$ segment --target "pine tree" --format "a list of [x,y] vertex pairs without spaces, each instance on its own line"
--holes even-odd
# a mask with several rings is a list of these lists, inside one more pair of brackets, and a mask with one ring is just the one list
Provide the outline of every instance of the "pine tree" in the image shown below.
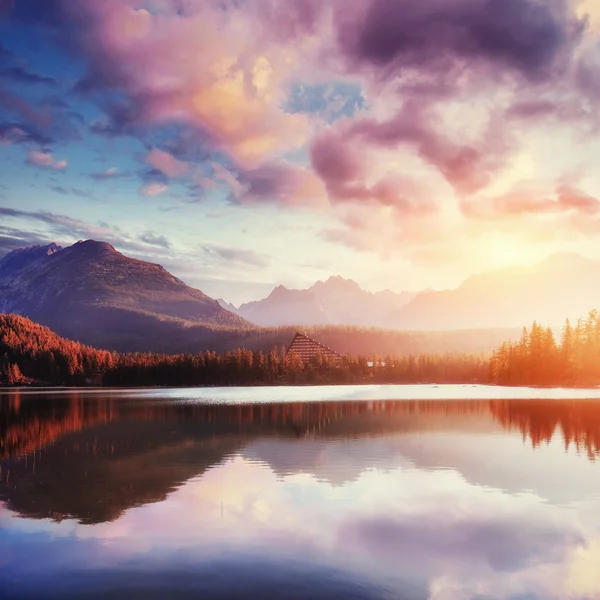
[[20,369],[16,363],[8,364],[7,373],[7,382],[9,386],[14,386],[18,385],[22,383],[24,379]]

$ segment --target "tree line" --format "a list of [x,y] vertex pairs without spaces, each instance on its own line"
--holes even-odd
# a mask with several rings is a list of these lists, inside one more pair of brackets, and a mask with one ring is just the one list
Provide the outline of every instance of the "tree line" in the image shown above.
[[551,328],[545,328],[535,323],[528,329],[524,328],[520,340],[503,344],[491,355],[489,376],[490,382],[503,385],[594,386],[600,384],[600,313],[594,309],[584,318],[578,319],[574,326],[567,318],[558,343]]
[[191,354],[130,353],[124,354],[101,350],[62,338],[49,329],[20,316],[0,314],[0,382],[6,385],[18,385],[33,381],[53,385],[166,386],[300,384],[330,384],[372,382],[379,383],[480,382],[485,379],[488,369],[487,361],[483,355],[460,353],[370,356],[344,356],[340,364],[319,353],[310,361],[305,364],[296,353],[287,353],[286,347],[275,347],[268,351],[241,349],[220,353],[208,351]]
[[179,354],[137,353],[122,354],[98,349],[59,337],[49,329],[20,316],[0,314],[0,384],[9,385],[40,383],[55,385],[168,386],[382,383],[486,383],[503,385],[600,385],[600,314],[594,310],[573,326],[567,320],[559,343],[551,330],[534,323],[530,329],[524,329],[520,340],[505,342],[490,355],[453,352],[394,355],[345,355],[340,363],[318,353],[305,364],[297,354],[287,352],[285,347],[275,347],[268,351],[240,349],[219,353],[212,351]]

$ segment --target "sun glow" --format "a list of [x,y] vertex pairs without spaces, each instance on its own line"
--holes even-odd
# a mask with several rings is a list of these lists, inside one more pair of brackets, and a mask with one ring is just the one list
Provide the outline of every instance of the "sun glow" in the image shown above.
[[512,265],[534,264],[544,257],[539,247],[517,238],[498,234],[488,234],[480,245],[481,258],[485,261],[487,266],[491,268],[500,268]]

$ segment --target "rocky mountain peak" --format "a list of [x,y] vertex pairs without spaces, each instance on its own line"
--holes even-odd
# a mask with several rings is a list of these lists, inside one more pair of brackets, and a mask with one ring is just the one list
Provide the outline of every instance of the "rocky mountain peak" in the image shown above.
[[317,281],[312,288],[314,290],[324,290],[330,293],[338,294],[359,293],[362,291],[358,283],[351,279],[346,279],[339,275],[331,276],[325,281]]
[[276,298],[281,297],[286,295],[290,290],[283,285],[280,284],[270,293],[269,298]]
[[49,256],[58,252],[63,249],[55,243],[53,242],[46,246],[46,252],[44,253]]
[[74,253],[92,255],[98,255],[98,256],[114,254],[120,254],[110,243],[90,239],[83,241],[79,241],[75,244],[69,247],[69,250]]

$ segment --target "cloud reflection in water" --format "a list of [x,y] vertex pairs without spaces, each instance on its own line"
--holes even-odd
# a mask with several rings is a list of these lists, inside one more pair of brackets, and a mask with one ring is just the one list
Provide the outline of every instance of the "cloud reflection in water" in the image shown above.
[[[149,598],[148,585],[159,595],[169,589],[178,596],[314,598],[388,598],[460,600],[473,598],[591,600],[600,597],[600,487],[597,467],[583,447],[565,449],[564,435],[559,428],[543,443],[534,445],[497,415],[511,413],[510,423],[540,420],[540,405],[511,407],[495,404],[467,407],[452,402],[435,407],[418,403],[409,411],[402,403],[379,416],[360,413],[361,407],[339,405],[336,420],[327,417],[320,428],[268,424],[266,415],[225,426],[224,409],[215,408],[210,428],[205,430],[206,418],[187,412],[123,419],[118,416],[61,436],[39,453],[36,476],[20,474],[19,485],[28,485],[30,500],[36,488],[54,493],[41,479],[58,473],[59,466],[75,465],[101,479],[79,510],[92,510],[91,504],[111,501],[99,496],[103,489],[113,493],[122,484],[167,486],[152,494],[128,492],[131,504],[116,511],[101,511],[109,520],[59,517],[42,519],[5,484],[1,493],[7,507],[0,512],[0,583],[12,594],[37,596],[42,589],[60,596],[82,597],[81,591],[95,590],[96,597],[130,597],[131,589]],[[129,450],[115,458],[98,454],[84,462],[84,441],[118,445],[127,437]],[[584,411],[588,439],[594,423],[592,405],[566,407],[580,420]],[[77,493],[86,483],[78,480],[64,481],[68,492]],[[546,420],[562,415],[559,404],[547,407]],[[290,407],[296,423],[304,422],[305,409]],[[12,458],[2,462],[16,471],[17,461]],[[64,459],[77,443],[80,452]],[[64,507],[54,499],[53,510]],[[169,475],[183,478],[177,484]]]

